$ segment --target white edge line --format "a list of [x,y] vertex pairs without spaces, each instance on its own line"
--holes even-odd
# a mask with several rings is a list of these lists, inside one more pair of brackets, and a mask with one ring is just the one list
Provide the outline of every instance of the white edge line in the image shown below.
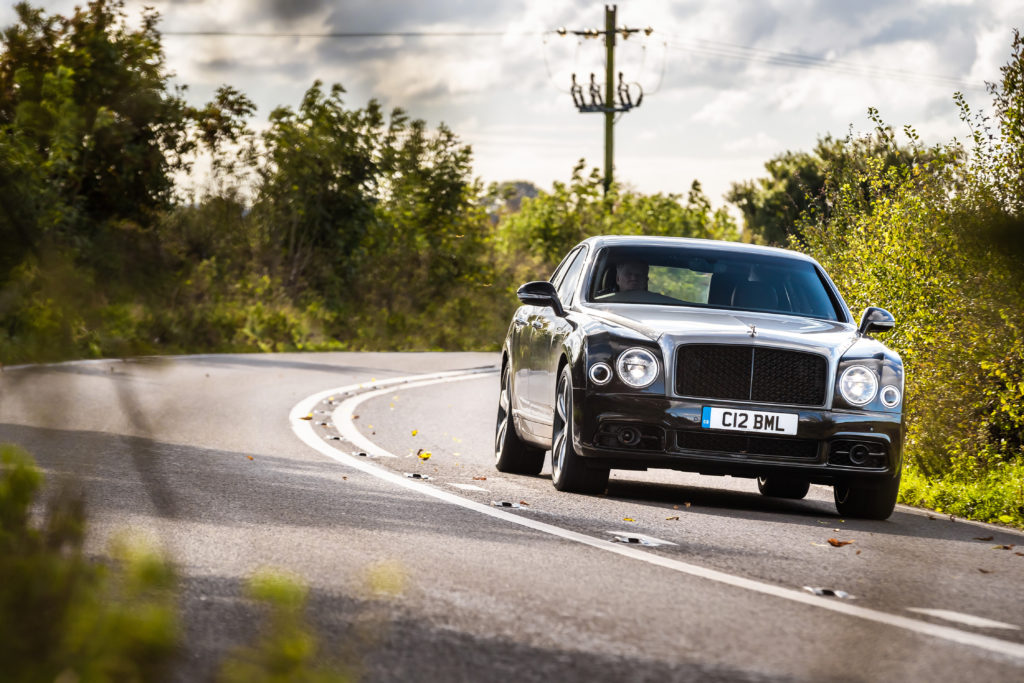
[[961,623],[970,626],[982,628],[987,628],[1011,630],[1020,630],[1020,627],[1012,624],[997,621],[965,613],[942,609],[909,607],[907,610],[913,612],[920,613],[937,618]]
[[[456,371],[390,379],[351,385],[317,393],[300,401],[290,412],[290,424],[299,439],[326,457],[387,482],[496,519],[684,574],[826,610],[985,650],[1024,661],[1024,644],[1017,643],[837,601],[798,590],[770,584],[665,557],[630,546],[590,536],[481,504],[428,484],[409,479],[378,467],[365,460],[338,450],[316,435],[310,423],[299,418],[310,413],[317,403],[330,396],[374,386],[404,384],[426,387],[433,378],[440,382],[456,378],[467,379],[482,372],[495,373],[496,369]],[[383,392],[369,392],[352,398],[354,408],[360,401]],[[355,428],[350,419],[348,427]]]
[[[392,385],[385,388],[361,393],[346,399],[333,411],[332,420],[340,436],[351,443],[356,445],[358,449],[376,457],[393,458],[397,456],[378,446],[361,433],[356,426],[352,417],[357,406],[365,400],[396,391]],[[402,389],[409,389],[441,383],[460,381],[474,378],[481,373],[478,371],[471,374],[449,375],[437,376],[419,381],[414,381],[404,378]],[[487,372],[496,372],[491,369]]]

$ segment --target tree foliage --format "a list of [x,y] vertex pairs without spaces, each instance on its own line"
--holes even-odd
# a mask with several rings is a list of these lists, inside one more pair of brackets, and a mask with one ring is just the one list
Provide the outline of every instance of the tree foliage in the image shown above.
[[[740,209],[744,218],[744,231],[751,238],[768,244],[785,245],[791,236],[799,239],[801,221],[828,220],[832,209],[826,186],[828,179],[867,171],[868,165],[880,162],[884,168],[909,166],[927,161],[929,151],[896,144],[893,129],[881,124],[874,135],[836,139],[829,135],[819,138],[812,152],[788,151],[778,155],[766,162],[767,177],[733,183],[725,198]],[[877,112],[871,110],[870,115],[879,121]],[[865,193],[870,188],[860,187]]]
[[[886,341],[900,351],[907,366],[908,458],[912,483],[907,500],[937,503],[950,512],[992,520],[1024,522],[1024,277],[1024,263],[1019,248],[1007,248],[1011,234],[1018,245],[1024,230],[1019,179],[1022,148],[1019,117],[1008,103],[1021,103],[1022,45],[1015,33],[1012,59],[1003,70],[1004,80],[990,87],[997,107],[994,127],[972,112],[958,95],[962,119],[972,125],[972,146],[966,154],[957,142],[924,150],[909,129],[909,164],[890,165],[880,156],[869,157],[864,164],[829,173],[823,191],[831,211],[801,222],[801,241],[827,268],[856,309],[875,303],[891,309],[899,323]],[[897,149],[888,128],[873,114],[877,126],[875,138]],[[996,489],[970,485],[980,480],[1000,483]]]
[[601,234],[651,235],[729,239],[737,238],[735,224],[724,209],[713,210],[699,183],[695,180],[684,202],[680,195],[643,195],[615,185],[604,195],[601,174],[595,167],[586,175],[586,163],[582,160],[575,166],[569,183],[555,182],[551,193],[542,191],[536,197],[523,199],[520,211],[503,216],[497,231],[497,244],[504,254],[527,263],[540,263],[543,268],[552,267],[578,242],[588,237]]

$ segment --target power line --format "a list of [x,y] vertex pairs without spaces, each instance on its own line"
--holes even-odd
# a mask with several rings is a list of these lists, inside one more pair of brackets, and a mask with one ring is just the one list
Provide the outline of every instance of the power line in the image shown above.
[[[829,71],[852,76],[971,89],[985,89],[984,84],[947,76],[835,59],[829,59],[794,52],[780,51],[706,39],[671,36],[672,42],[665,42],[666,47],[708,57],[715,57],[787,67]],[[509,36],[546,36],[552,34],[565,34],[563,30],[522,32],[470,30],[460,31],[364,31],[342,32],[270,32],[212,30],[204,31],[163,31],[161,35],[177,37],[298,38],[340,39],[407,38],[489,38]],[[582,37],[592,37],[604,33],[591,28],[590,32],[573,32]]]
[[984,89],[984,85],[957,78],[902,69],[886,67],[848,61],[829,59],[796,53],[770,50],[702,39],[690,39],[682,42],[678,38],[668,45],[675,49],[705,56],[720,57],[744,61],[764,63],[779,66],[830,71],[847,75],[915,83],[978,89]]
[[326,32],[322,33],[290,32],[247,32],[213,30],[209,31],[164,31],[160,33],[165,36],[196,37],[232,37],[255,38],[310,38],[349,39],[395,37],[417,38],[440,37],[455,37],[459,38],[474,37],[531,36],[541,35],[553,31],[535,32],[478,31],[392,31],[370,32]]

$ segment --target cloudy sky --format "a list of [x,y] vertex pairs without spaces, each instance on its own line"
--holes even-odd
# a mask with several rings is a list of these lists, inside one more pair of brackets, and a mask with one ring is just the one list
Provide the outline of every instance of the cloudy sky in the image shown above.
[[[966,136],[951,98],[960,89],[974,106],[990,106],[983,82],[995,80],[1008,58],[1012,27],[1024,28],[1024,12],[1017,0],[679,0],[621,0],[618,4],[618,25],[655,30],[618,43],[615,66],[647,93],[641,106],[624,115],[615,126],[617,179],[645,192],[685,192],[694,179],[700,180],[716,206],[731,182],[760,175],[765,161],[784,150],[810,149],[820,135],[869,130],[866,110],[873,105],[896,128],[911,123],[928,143]],[[349,105],[361,106],[374,97],[388,107],[399,106],[433,126],[443,121],[474,148],[476,173],[486,181],[527,179],[543,187],[568,178],[578,158],[598,167],[603,163],[603,116],[578,113],[568,92],[572,72],[587,82],[590,72],[604,73],[604,41],[552,34],[552,29],[604,28],[604,4],[590,0],[436,0],[432,1],[366,0],[128,0],[128,13],[135,21],[143,4],[160,10],[169,65],[197,103],[206,100],[217,86],[228,83],[249,95],[258,105],[257,129],[276,105],[295,106],[314,79],[345,86]],[[500,35],[346,38],[323,35],[362,32],[462,32]],[[32,2],[56,13],[68,13],[76,2]],[[0,6],[0,25],[13,22],[13,2]],[[179,31],[290,35],[170,35]]]

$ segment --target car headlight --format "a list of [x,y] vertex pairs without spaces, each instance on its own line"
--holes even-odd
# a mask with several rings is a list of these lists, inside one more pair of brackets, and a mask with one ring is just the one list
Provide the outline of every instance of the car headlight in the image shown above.
[[874,372],[866,367],[859,365],[854,365],[844,371],[839,382],[839,388],[845,400],[852,405],[864,405],[872,401],[877,393],[878,385],[878,380]]
[[659,370],[658,362],[653,353],[644,348],[631,348],[620,354],[616,363],[616,370],[620,379],[629,386],[636,388],[643,388],[653,383],[658,376]]

